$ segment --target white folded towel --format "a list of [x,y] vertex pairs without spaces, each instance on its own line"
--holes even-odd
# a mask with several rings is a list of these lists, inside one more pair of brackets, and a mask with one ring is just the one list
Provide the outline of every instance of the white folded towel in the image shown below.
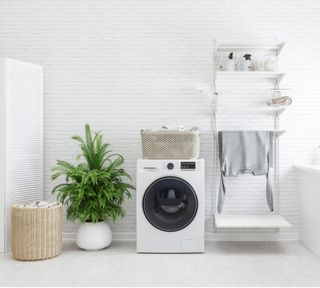
[[163,126],[159,129],[163,130],[178,131],[185,131],[185,129],[184,125],[179,125],[175,126],[171,125],[161,125]]
[[35,202],[34,202],[26,204],[21,204],[17,205],[17,207],[22,208],[50,208],[59,205],[59,202],[55,201],[37,201]]
[[175,126],[161,125],[163,126],[159,129],[154,130],[152,129],[142,129],[139,131],[144,132],[161,131],[193,131],[200,131],[199,127],[195,127],[187,128],[184,126],[183,125]]

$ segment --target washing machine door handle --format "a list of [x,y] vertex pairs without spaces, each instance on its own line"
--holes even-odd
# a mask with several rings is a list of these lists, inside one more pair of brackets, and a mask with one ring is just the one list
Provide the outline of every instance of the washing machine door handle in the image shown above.
[[165,193],[162,191],[157,191],[156,195],[157,197],[158,202],[160,206],[179,206],[181,205],[183,201],[183,197],[176,197],[176,194],[174,189],[170,189]]

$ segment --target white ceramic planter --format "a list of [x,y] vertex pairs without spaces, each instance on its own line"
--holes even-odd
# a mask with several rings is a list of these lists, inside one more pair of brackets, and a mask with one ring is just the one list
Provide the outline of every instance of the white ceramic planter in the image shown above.
[[109,246],[112,240],[112,232],[110,227],[108,223],[104,222],[99,222],[97,223],[84,223],[80,225],[77,231],[77,235],[76,242],[77,246],[83,249],[88,250],[99,250],[105,248]]

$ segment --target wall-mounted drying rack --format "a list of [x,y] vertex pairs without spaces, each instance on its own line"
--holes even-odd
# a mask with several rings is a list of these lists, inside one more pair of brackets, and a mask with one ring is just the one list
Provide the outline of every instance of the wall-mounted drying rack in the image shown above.
[[[215,206],[215,224],[216,228],[276,228],[275,231],[279,231],[279,228],[284,228],[293,226],[289,222],[280,215],[280,202],[279,179],[279,141],[277,136],[275,147],[274,183],[275,201],[275,207],[274,212],[269,212],[249,214],[229,214],[224,213],[218,214]],[[215,163],[218,163],[217,135],[219,107],[218,102],[218,93],[217,84],[219,80],[233,80],[237,79],[247,81],[261,79],[271,80],[273,84],[272,92],[281,94],[281,91],[285,91],[290,89],[281,89],[279,85],[285,74],[284,72],[274,71],[218,71],[215,66],[214,71],[212,109],[215,138]],[[238,52],[242,53],[271,53],[277,58],[286,43],[215,43],[214,56],[215,62],[218,55],[222,53]],[[279,131],[279,136],[285,132],[279,130],[279,116],[290,106],[289,105],[277,106],[269,105],[272,101],[265,103],[265,107],[259,107],[258,111],[271,112],[274,117],[274,129]]]

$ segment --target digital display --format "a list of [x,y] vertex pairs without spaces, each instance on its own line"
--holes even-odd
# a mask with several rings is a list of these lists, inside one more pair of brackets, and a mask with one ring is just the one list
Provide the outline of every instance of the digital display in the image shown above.
[[196,163],[194,162],[181,162],[181,170],[195,170],[196,168]]

